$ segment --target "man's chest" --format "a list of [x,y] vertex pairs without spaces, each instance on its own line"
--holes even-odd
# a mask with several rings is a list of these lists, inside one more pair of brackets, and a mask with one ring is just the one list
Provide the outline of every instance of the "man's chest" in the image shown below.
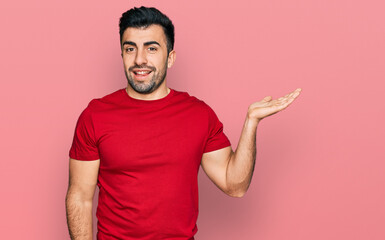
[[145,172],[151,168],[152,172],[156,167],[160,170],[168,169],[199,168],[200,160],[202,156],[204,147],[207,140],[208,130],[206,118],[197,112],[184,110],[171,112],[165,111],[135,112],[133,111],[117,111],[99,119],[95,126],[97,135],[99,152],[101,160],[101,168],[112,170],[122,170],[140,172]]

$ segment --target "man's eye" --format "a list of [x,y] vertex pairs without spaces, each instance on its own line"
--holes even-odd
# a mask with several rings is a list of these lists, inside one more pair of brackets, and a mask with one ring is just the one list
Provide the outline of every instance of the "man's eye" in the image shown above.
[[149,47],[148,50],[152,52],[156,51],[157,49],[154,47]]
[[134,48],[126,48],[126,52],[130,52],[134,51]]

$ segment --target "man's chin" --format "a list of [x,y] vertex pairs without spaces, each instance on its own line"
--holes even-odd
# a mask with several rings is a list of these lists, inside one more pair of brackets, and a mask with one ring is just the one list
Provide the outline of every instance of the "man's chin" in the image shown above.
[[156,90],[156,86],[155,85],[143,84],[134,84],[130,83],[130,85],[134,91],[138,92],[136,93],[145,94],[149,94]]

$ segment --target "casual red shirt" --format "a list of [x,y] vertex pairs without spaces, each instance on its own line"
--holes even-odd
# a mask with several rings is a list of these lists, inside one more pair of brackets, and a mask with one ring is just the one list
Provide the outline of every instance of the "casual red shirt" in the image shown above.
[[193,239],[197,229],[196,223],[198,215],[198,189],[197,176],[203,153],[220,149],[229,146],[230,142],[223,132],[223,126],[211,108],[202,101],[183,92],[179,92],[172,89],[168,95],[162,99],[146,101],[131,98],[123,88],[100,99],[93,99],[79,117],[72,146],[70,150],[70,157],[79,160],[95,160],[100,159],[100,166],[98,178],[99,198],[97,211],[98,225],[98,239],[131,239],[154,240],[163,239],[184,240]]

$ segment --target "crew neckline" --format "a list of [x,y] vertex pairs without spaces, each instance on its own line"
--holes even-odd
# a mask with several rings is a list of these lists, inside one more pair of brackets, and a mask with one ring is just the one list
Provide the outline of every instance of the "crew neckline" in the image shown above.
[[170,88],[169,87],[170,91],[165,97],[159,99],[151,100],[144,100],[133,98],[127,93],[126,88],[122,88],[124,89],[121,89],[122,94],[124,94],[126,99],[131,103],[136,105],[149,106],[157,106],[168,102],[172,97],[175,93],[175,90],[174,90]]

